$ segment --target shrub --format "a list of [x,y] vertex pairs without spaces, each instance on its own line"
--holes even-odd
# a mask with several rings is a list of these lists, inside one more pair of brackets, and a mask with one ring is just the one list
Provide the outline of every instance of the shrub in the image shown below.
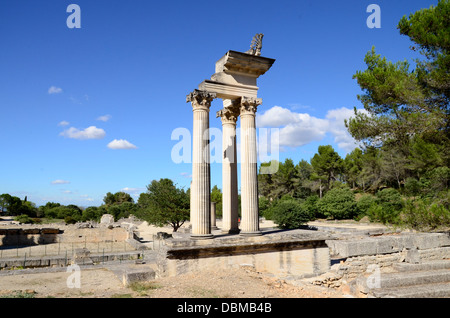
[[68,215],[64,217],[64,220],[66,224],[74,224],[81,220],[81,217],[76,215],[72,216],[70,215]]
[[23,215],[20,215],[16,217],[15,216],[15,221],[22,223],[27,223],[29,224],[33,223],[32,219],[27,215],[25,214],[21,214]]
[[323,215],[327,218],[332,219],[345,219],[352,218],[356,215],[357,209],[356,201],[353,193],[350,189],[346,188],[335,188],[327,192],[323,198],[318,201],[318,208],[319,214]]
[[421,184],[417,179],[413,178],[407,178],[405,182],[404,189],[405,187],[405,193],[410,196],[416,196],[420,194],[421,190]]
[[302,204],[303,207],[306,211],[312,218],[313,219],[315,219],[319,217],[318,204],[319,198],[317,195],[313,195],[308,197],[307,197],[303,203]]
[[293,229],[298,228],[302,225],[311,220],[312,216],[308,212],[302,205],[301,203],[294,199],[288,200],[281,200],[274,205],[271,209],[273,220],[280,228],[285,229]]
[[366,214],[371,222],[380,222],[384,224],[394,224],[398,223],[398,219],[400,212],[395,210],[385,208],[381,205],[375,204],[370,207]]
[[392,188],[387,188],[377,192],[376,197],[377,198],[376,205],[372,205],[367,212],[367,214],[369,217],[370,221],[380,222],[386,224],[388,223],[393,224],[397,224],[399,221],[399,216],[401,211],[403,207],[403,201],[401,196],[399,192]]
[[367,215],[367,214],[369,210],[372,206],[377,204],[377,200],[375,196],[368,194],[363,194],[357,201],[357,207],[358,219],[362,218],[363,216]]
[[408,200],[405,205],[405,207],[401,214],[401,220],[403,224],[417,230],[433,230],[442,227],[450,227],[450,213],[449,209],[439,202],[428,199],[420,200]]
[[259,199],[259,212],[260,216],[267,218],[265,219],[270,219],[267,214],[270,206],[270,200],[263,196],[262,195]]

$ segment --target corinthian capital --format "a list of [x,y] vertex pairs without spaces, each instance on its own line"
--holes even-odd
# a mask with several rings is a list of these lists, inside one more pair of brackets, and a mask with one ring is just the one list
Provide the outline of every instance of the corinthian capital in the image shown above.
[[249,114],[251,115],[255,115],[258,106],[262,104],[262,100],[261,98],[247,97],[242,97],[241,100],[240,109],[240,113],[241,115],[245,115]]
[[237,120],[240,113],[239,110],[239,108],[234,106],[227,106],[229,107],[225,107],[216,113],[216,117],[220,117],[222,121],[222,124],[231,123],[235,124]]
[[209,110],[212,100],[216,99],[216,94],[207,91],[203,91],[195,89],[195,90],[186,96],[186,102],[191,102],[194,109],[199,108],[203,108]]

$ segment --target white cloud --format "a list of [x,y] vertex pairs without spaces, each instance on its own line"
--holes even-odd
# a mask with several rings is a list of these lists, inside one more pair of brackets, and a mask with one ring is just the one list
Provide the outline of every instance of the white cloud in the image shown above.
[[182,172],[179,174],[185,178],[192,178],[192,174],[191,174],[187,172]]
[[110,115],[104,115],[97,118],[97,120],[101,121],[106,122],[113,117]]
[[52,86],[48,89],[48,94],[55,94],[62,93],[62,89],[58,87]]
[[285,108],[279,106],[275,106],[265,112],[257,115],[256,119],[257,127],[279,127],[279,146],[296,147],[302,146],[308,143],[321,140],[329,133],[334,136],[334,140],[338,147],[348,152],[352,151],[358,145],[352,137],[345,126],[344,120],[354,116],[354,110],[343,107],[338,109],[334,109],[327,112],[325,118],[318,118],[305,113],[297,113]]
[[345,126],[344,120],[348,119],[354,115],[354,110],[343,107],[341,108],[328,111],[326,117],[329,121],[330,125],[329,130],[334,136],[334,140],[338,147],[348,152],[350,152],[357,147],[357,142],[350,134]]
[[70,123],[64,120],[60,122],[59,121],[58,126],[66,126],[70,124]]
[[138,197],[141,193],[146,191],[146,188],[135,188],[125,187],[126,188],[122,188],[120,191],[127,193],[133,196]]
[[279,127],[279,145],[281,146],[296,147],[304,145],[314,141],[318,141],[324,138],[328,130],[329,123],[327,120],[314,117],[306,113],[296,113],[286,108],[283,108],[279,106],[275,106],[262,114],[257,116],[256,122],[258,127]]
[[98,128],[94,126],[91,126],[87,128],[82,130],[72,127],[60,133],[61,136],[68,137],[68,138],[84,140],[89,139],[100,139],[104,138],[106,134],[104,130],[100,128]]
[[59,179],[52,181],[51,184],[68,184],[71,182],[69,181]]
[[114,140],[110,142],[107,146],[108,148],[113,149],[136,149],[137,147],[126,140],[122,139],[119,140],[115,139]]

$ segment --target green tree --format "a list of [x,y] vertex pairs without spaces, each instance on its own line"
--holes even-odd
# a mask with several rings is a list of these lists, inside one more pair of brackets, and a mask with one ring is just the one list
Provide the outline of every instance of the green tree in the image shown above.
[[312,165],[306,161],[302,159],[295,167],[295,171],[294,176],[292,179],[294,189],[293,194],[293,198],[298,198],[305,199],[311,195],[311,177],[314,171]]
[[363,159],[363,166],[362,170],[359,175],[359,183],[364,191],[369,190],[375,193],[382,183],[382,166],[381,153],[379,149],[375,147],[371,146],[366,148],[363,154],[362,161]]
[[339,155],[333,148],[330,144],[325,146],[318,146],[318,153],[315,154],[311,160],[311,164],[314,169],[315,174],[317,175],[316,178],[321,181],[326,181],[326,188],[330,190],[332,182],[337,180],[339,176],[342,172],[344,167],[342,158]]
[[412,46],[412,50],[419,50],[420,54],[424,56],[424,60],[416,59],[416,71],[418,80],[422,87],[427,98],[426,102],[430,111],[436,110],[443,115],[447,117],[445,122],[449,123],[448,116],[449,114],[447,106],[450,100],[450,74],[448,71],[450,68],[450,0],[440,0],[437,5],[421,10],[409,15],[409,17],[403,16],[398,25],[401,34],[407,36],[419,46]]
[[216,215],[217,217],[221,217],[222,215],[222,194],[221,190],[216,186],[218,185],[214,185],[211,191],[211,202],[216,202]]
[[106,208],[102,206],[99,207],[93,206],[89,207],[88,207],[82,211],[82,215],[81,220],[84,221],[92,220],[97,222],[100,221],[102,215],[107,213],[107,212]]
[[10,195],[6,193],[0,195],[0,213],[4,213],[6,212],[11,200],[11,195]]
[[190,216],[190,199],[187,193],[181,188],[177,188],[171,179],[160,179],[159,181],[153,180],[147,187],[147,192],[142,194],[139,199],[138,204],[139,207],[136,212],[136,216],[139,218],[157,226],[162,226],[169,225],[173,227],[173,231],[176,232]]
[[105,196],[103,200],[106,206],[110,206],[115,204],[119,204],[119,205],[125,202],[129,202],[134,203],[134,201],[130,194],[121,191],[113,194],[109,191]]
[[5,201],[4,205],[5,204],[7,211],[8,215],[15,216],[22,214],[21,211],[22,205],[22,201],[19,197],[13,196],[12,196],[8,194],[7,196],[4,196]]
[[[296,190],[295,180],[297,171],[292,159],[287,158],[284,163],[273,161],[270,163],[265,163],[261,164],[260,169],[260,173],[258,176],[258,186],[260,195],[262,195],[272,200],[277,199],[286,194],[293,195]],[[271,174],[265,174],[261,173],[262,169],[270,165],[274,166],[278,163],[278,169],[275,173]]]
[[273,192],[275,187],[273,183],[272,178],[273,174],[263,173],[262,174],[263,169],[268,167],[277,166],[279,167],[279,162],[275,160],[270,161],[272,162],[266,163],[261,163],[259,170],[258,177],[258,190],[259,194],[263,196],[268,198],[270,200],[275,198],[271,197],[273,196]]
[[352,188],[355,188],[358,184],[360,175],[363,168],[363,153],[361,149],[357,148],[345,156],[344,163],[345,178],[348,183],[352,185]]
[[134,214],[137,209],[137,205],[132,202],[127,202],[127,201],[119,204],[117,203],[110,206],[106,208],[107,213],[112,215],[114,216],[114,220],[117,221],[122,218],[126,218],[130,216],[130,214]]
[[[438,4],[403,17],[398,24],[399,33],[407,36],[415,43],[410,47],[422,55],[422,59],[415,59],[416,68],[411,71],[409,61],[391,62],[375,52],[375,47],[367,53],[364,60],[367,66],[367,70],[355,72],[354,76],[364,93],[357,96],[366,110],[359,112],[355,110],[355,116],[345,122],[350,133],[356,139],[364,142],[366,146],[383,147],[383,179],[389,181],[389,177],[396,179],[398,189],[408,176],[420,178],[429,170],[439,166],[448,166],[450,157],[449,144],[450,113],[449,109],[450,93],[450,20],[450,0],[440,0]],[[395,168],[391,168],[394,161]]]

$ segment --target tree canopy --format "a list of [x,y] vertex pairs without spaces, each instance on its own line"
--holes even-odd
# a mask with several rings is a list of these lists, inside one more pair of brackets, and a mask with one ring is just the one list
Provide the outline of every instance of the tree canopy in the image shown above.
[[185,221],[189,220],[190,212],[190,199],[188,194],[182,188],[178,188],[170,179],[165,178],[158,180],[153,180],[147,187],[147,192],[140,195],[138,202],[139,209],[136,212],[136,216],[148,222],[157,226],[162,226],[169,225],[173,227],[173,231],[175,232],[183,225]]

